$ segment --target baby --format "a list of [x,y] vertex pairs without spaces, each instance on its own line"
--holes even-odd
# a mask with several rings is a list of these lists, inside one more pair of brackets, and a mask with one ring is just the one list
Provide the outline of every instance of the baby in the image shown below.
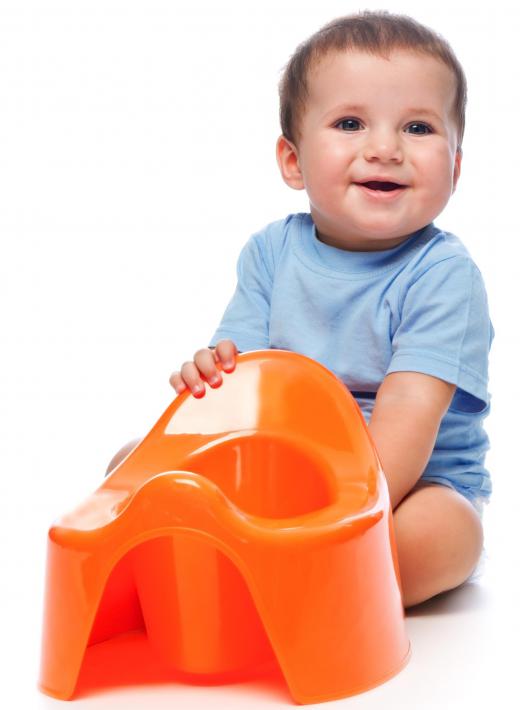
[[[285,68],[279,85],[282,134],[276,144],[277,161],[284,182],[294,189],[307,191],[311,213],[298,213],[268,224],[250,237],[239,255],[236,290],[208,347],[199,351],[169,379],[178,394],[188,388],[197,398],[205,395],[205,383],[214,388],[223,384],[221,371],[232,373],[237,352],[273,348],[296,351],[323,363],[343,381],[359,404],[380,459],[389,487],[405,608],[464,583],[476,568],[483,549],[482,505],[490,499],[491,481],[483,462],[490,443],[482,424],[489,411],[488,356],[494,334],[482,275],[458,237],[433,225],[457,186],[461,168],[466,88],[464,73],[451,48],[442,37],[407,16],[367,11],[333,20],[299,46]],[[135,445],[133,441],[113,458],[110,469]]]

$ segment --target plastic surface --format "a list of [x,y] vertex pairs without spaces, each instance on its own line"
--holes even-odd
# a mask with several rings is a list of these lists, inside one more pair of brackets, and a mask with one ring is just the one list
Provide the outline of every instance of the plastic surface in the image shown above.
[[191,678],[208,678],[222,682],[270,661],[281,671],[293,700],[300,704],[332,700],[368,690],[398,673],[409,659],[410,645],[406,635],[398,566],[387,485],[363,416],[351,394],[333,373],[310,358],[284,350],[261,350],[238,355],[234,372],[221,372],[223,384],[197,399],[187,390],[176,398],[147,435],[80,507],[58,520],[49,531],[41,665],[39,689],[62,700],[73,696],[87,648],[118,636],[123,647],[133,638],[124,632],[141,631],[162,666]]

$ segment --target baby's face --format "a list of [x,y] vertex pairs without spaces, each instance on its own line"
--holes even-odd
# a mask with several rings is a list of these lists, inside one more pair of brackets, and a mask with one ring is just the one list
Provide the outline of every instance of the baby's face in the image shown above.
[[[301,137],[298,148],[281,136],[277,144],[277,157],[284,180],[293,188],[307,190],[312,216],[321,241],[340,248],[365,251],[390,249],[430,222],[443,210],[455,188],[459,176],[461,155],[457,151],[457,127],[452,112],[456,87],[454,75],[441,61],[429,56],[395,50],[388,59],[362,52],[334,52],[322,60],[309,77],[309,97],[301,125]],[[359,185],[368,181],[394,182],[404,187],[390,191],[373,189]]]

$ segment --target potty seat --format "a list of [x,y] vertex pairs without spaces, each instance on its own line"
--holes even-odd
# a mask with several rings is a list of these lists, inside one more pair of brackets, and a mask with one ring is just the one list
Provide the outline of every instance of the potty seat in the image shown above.
[[122,648],[133,633],[142,634],[160,663],[188,679],[203,678],[226,683],[260,665],[272,663],[282,674],[294,702],[305,704],[341,698],[370,689],[397,674],[409,660],[410,646],[405,630],[402,592],[387,484],[363,415],[349,390],[331,371],[311,358],[284,350],[260,350],[237,355],[234,372],[220,371],[223,385],[196,399],[188,389],[176,398],[145,437],[78,508],[57,520],[49,529],[41,663],[39,689],[57,699],[72,699],[87,650],[117,637]]

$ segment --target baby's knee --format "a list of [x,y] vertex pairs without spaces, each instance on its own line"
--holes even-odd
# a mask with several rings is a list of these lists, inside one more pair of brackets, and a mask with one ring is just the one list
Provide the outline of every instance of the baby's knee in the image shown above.
[[468,500],[448,486],[436,484],[429,484],[413,490],[395,510],[393,518],[405,607],[416,604],[444,591],[455,588],[464,582],[475,569],[482,551],[483,537],[482,524],[476,511]]
[[140,438],[133,440],[129,442],[118,451],[113,457],[109,463],[106,471],[104,476],[107,476],[128,454],[143,440]]

